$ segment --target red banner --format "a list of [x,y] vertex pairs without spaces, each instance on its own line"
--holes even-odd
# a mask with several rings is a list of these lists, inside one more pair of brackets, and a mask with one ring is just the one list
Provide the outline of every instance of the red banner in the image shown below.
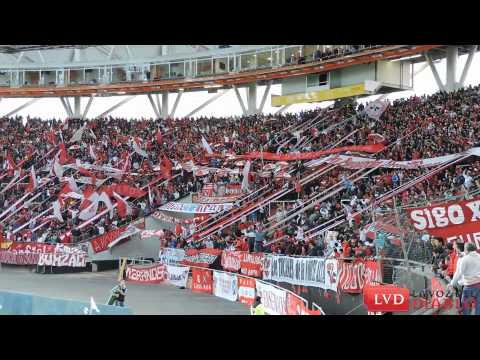
[[444,238],[449,242],[453,241],[458,237],[464,242],[474,242],[480,248],[480,195],[471,200],[457,201],[453,201],[427,207],[413,209],[409,210],[409,219],[415,229],[418,231],[426,232],[433,236]]
[[54,245],[42,243],[32,242],[18,242],[14,241],[11,245],[9,250],[11,251],[18,252],[22,252],[45,253],[53,253],[55,250],[56,246]]
[[155,264],[148,266],[136,266],[128,265],[126,269],[126,280],[130,282],[148,284],[157,284],[163,282],[167,279],[167,269],[166,265],[162,264]]
[[241,261],[243,257],[243,252],[235,251],[230,251],[226,250],[222,252],[221,259],[221,264],[223,269],[228,271],[237,272],[240,270],[241,265]]
[[254,302],[255,298],[256,284],[256,280],[251,278],[246,278],[241,276],[237,276],[238,282],[238,298],[240,302],[245,304],[248,305],[252,305]]
[[304,301],[290,293],[287,293],[287,315],[306,315],[307,313]]
[[335,154],[345,152],[359,152],[376,153],[382,151],[386,146],[382,144],[369,144],[371,145],[349,146],[341,147],[328,150],[319,151],[315,152],[311,152],[292,154],[281,154],[266,152],[253,152],[243,155],[236,156],[236,158],[241,159],[252,159],[250,160],[261,159],[271,161],[287,161],[308,160],[312,160],[320,157],[326,155]]
[[344,261],[340,262],[340,272],[338,284],[338,290],[348,293],[361,293],[363,289],[364,285],[364,277],[363,279],[365,265],[363,260],[355,260],[352,262],[348,262]]
[[0,250],[0,263],[18,265],[36,265],[38,262],[40,254],[33,252],[23,254],[15,252],[10,251]]
[[225,188],[225,194],[228,195],[241,195],[241,184],[227,184]]
[[96,253],[104,251],[108,249],[108,245],[115,240],[124,232],[125,232],[128,226],[123,226],[123,227],[110,231],[93,239],[91,242],[93,250]]
[[192,268],[192,292],[199,292],[211,294],[213,293],[213,278],[212,271],[202,269]]
[[222,254],[222,250],[216,249],[203,249],[199,250],[195,249],[189,249],[185,251],[185,256],[181,263],[183,265],[191,266],[208,267],[214,264],[218,257]]
[[255,277],[262,278],[264,254],[262,253],[252,253],[244,252],[240,264],[240,271],[243,275]]
[[383,279],[382,272],[381,261],[367,260],[365,262],[364,282],[364,286],[376,286],[381,284]]

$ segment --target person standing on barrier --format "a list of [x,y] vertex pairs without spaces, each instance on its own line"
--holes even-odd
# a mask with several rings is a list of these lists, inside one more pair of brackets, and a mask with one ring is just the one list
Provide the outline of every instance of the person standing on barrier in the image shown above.
[[475,306],[475,315],[480,315],[480,256],[476,251],[476,245],[470,241],[465,247],[465,251],[466,253],[457,266],[454,276],[448,287],[451,289],[456,286],[463,277],[463,282],[464,286],[462,296],[463,315],[470,315],[472,304]]
[[251,315],[266,315],[264,306],[261,302],[261,297],[259,296],[258,295],[255,299],[254,303],[252,304],[251,311]]

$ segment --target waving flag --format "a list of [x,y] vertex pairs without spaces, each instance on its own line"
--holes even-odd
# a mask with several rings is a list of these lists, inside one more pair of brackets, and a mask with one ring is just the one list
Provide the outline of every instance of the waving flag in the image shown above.
[[171,172],[173,165],[169,159],[164,155],[160,164],[160,171],[162,175],[165,179],[170,179],[171,177]]
[[[99,203],[98,199],[98,195],[99,194],[93,193],[97,195],[96,201],[94,201],[86,208],[80,212],[78,217],[82,220],[84,220],[85,221],[90,219],[96,215],[98,208]],[[88,200],[92,201],[91,199]]]
[[133,145],[134,151],[143,157],[148,157],[148,155],[145,151],[140,148],[140,141],[136,136],[133,141]]
[[61,165],[65,165],[69,161],[69,157],[64,143],[62,142],[60,145],[60,149],[59,160]]
[[61,178],[63,177],[63,167],[60,165],[58,157],[58,153],[55,157],[53,164],[53,172],[56,177],[60,179]]
[[109,211],[110,219],[112,219],[114,214],[113,213],[113,206],[109,197],[105,192],[102,192],[100,196],[99,198],[98,196],[98,201],[104,202],[106,206]]
[[114,191],[114,196],[117,201],[117,205],[118,213],[119,217],[123,219],[124,218],[128,215],[132,213],[131,209],[127,202],[116,193]]
[[63,218],[61,214],[60,206],[60,202],[58,200],[53,202],[54,217],[60,221],[60,222],[64,222]]
[[91,158],[96,161],[97,159],[97,157],[95,153],[92,145],[89,145],[89,153]]
[[85,129],[87,124],[86,124],[77,130],[75,132],[72,137],[70,141],[70,143],[81,141],[83,134],[83,133]]
[[71,191],[78,193],[80,193],[80,191],[73,177],[69,177],[68,176],[67,181],[70,187]]
[[153,198],[150,186],[148,186],[149,203],[151,205],[153,205]]
[[156,139],[157,143],[161,145],[163,142],[163,138],[161,132],[158,130],[156,133]]
[[247,161],[243,170],[243,179],[241,187],[242,190],[249,190],[249,183],[248,178],[250,170],[251,162],[249,161]]
[[210,146],[204,137],[202,135],[202,141],[201,139],[202,143],[203,147],[204,147],[208,154],[213,154],[213,152]]
[[13,175],[13,173],[16,167],[15,163],[12,156],[11,152],[7,152],[6,158],[7,164],[7,169],[9,173],[9,174],[11,173],[12,175],[8,175],[10,176],[14,176]]
[[29,183],[26,189],[26,192],[33,192],[33,190],[37,188],[38,185],[36,175],[34,168],[34,166],[32,166],[29,181]]

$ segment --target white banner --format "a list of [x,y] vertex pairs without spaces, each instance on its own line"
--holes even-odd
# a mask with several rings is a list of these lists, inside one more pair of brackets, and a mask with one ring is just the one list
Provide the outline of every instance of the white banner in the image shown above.
[[179,266],[167,265],[167,278],[169,282],[170,283],[178,287],[186,287],[188,278],[189,270],[191,268],[183,266]]
[[221,272],[213,271],[213,292],[215,296],[220,297],[226,299],[230,301],[236,301],[238,297],[237,274],[232,274]]
[[217,204],[202,204],[188,203],[170,202],[165,205],[159,208],[159,210],[176,212],[189,213],[203,214],[216,213],[221,212],[225,210],[229,210],[233,207],[233,203]]
[[159,254],[159,262],[164,264],[173,265],[178,265],[184,259],[185,255],[185,250],[181,249],[171,248],[161,248]]
[[325,286],[325,259],[316,257],[306,258],[299,258],[284,256],[267,255],[264,267],[264,275],[263,279],[289,283],[291,284],[324,288]]
[[38,266],[48,266],[71,267],[86,267],[86,257],[84,254],[66,253],[54,252],[56,253],[40,253],[39,256]]
[[412,169],[434,167],[457,159],[465,155],[476,156],[480,156],[480,148],[476,147],[461,153],[441,156],[439,157],[429,158],[407,161],[396,161],[381,159],[378,160],[370,158],[353,156],[340,155],[330,156],[323,158],[313,160],[306,163],[306,167],[313,167],[321,165],[325,163],[332,164],[338,164],[343,167],[351,169],[358,169],[380,167],[385,168]]
[[338,263],[336,259],[326,259],[325,262],[325,285],[324,289],[328,290],[337,291],[338,279]]
[[256,285],[257,295],[261,297],[261,302],[264,306],[267,313],[271,315],[286,315],[287,313],[286,300],[287,296],[287,292],[268,284],[262,282],[257,280]]

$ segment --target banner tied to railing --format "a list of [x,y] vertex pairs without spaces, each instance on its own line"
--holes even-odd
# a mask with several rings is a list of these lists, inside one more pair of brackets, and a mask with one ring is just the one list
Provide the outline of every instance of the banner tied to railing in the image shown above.
[[165,205],[159,208],[159,210],[164,211],[176,212],[198,214],[207,214],[216,213],[229,210],[233,207],[233,203],[215,204],[202,204],[188,203],[170,202]]

